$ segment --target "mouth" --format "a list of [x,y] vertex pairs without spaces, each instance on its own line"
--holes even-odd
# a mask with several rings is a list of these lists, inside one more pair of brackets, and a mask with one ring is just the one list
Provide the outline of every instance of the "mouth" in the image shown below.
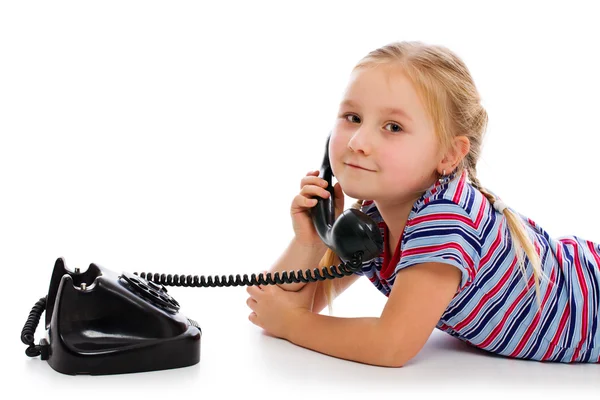
[[358,166],[353,164],[347,163],[344,164],[354,169],[357,169],[366,171],[371,172],[375,172],[375,171]]

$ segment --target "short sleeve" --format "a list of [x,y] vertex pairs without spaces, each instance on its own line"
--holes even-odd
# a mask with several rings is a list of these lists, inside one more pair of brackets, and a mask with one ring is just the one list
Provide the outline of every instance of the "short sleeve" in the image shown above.
[[481,247],[477,228],[472,219],[462,207],[446,199],[441,199],[426,204],[409,219],[402,239],[400,260],[395,268],[395,273],[410,266],[423,263],[435,262],[453,265],[461,271],[462,277],[458,291],[462,290],[473,281],[479,266]]

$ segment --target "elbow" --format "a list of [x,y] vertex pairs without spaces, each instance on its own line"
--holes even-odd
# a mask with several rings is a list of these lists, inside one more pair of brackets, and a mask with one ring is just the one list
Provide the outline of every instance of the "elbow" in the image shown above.
[[400,368],[404,366],[412,357],[400,346],[391,346],[388,344],[379,354],[381,355],[377,362],[380,366],[394,368]]
[[379,329],[376,342],[380,345],[377,347],[379,358],[377,362],[380,366],[396,368],[400,368],[406,365],[419,351],[424,346],[411,335],[401,329],[394,328],[392,329]]
[[390,368],[401,368],[404,366],[404,362],[400,361],[393,361],[395,360],[389,361],[389,360],[380,364],[380,366]]
[[390,341],[388,335],[388,340],[381,342],[386,344],[379,354],[383,355],[380,361],[381,366],[396,368],[400,368],[404,366],[414,358],[420,350],[420,348],[416,348],[405,341]]
[[394,355],[390,355],[392,356],[388,356],[385,360],[383,360],[382,366],[388,367],[391,368],[400,368],[404,366],[410,359],[403,356]]

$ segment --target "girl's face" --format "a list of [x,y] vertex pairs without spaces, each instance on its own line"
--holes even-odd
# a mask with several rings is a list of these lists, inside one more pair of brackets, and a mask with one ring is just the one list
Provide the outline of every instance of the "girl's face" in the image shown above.
[[416,91],[408,79],[397,66],[380,66],[371,69],[358,69],[353,72],[339,107],[338,113],[332,132],[329,151],[332,170],[345,193],[352,198],[394,203],[403,202],[414,202],[438,177],[436,167],[441,159],[433,122],[429,117]]

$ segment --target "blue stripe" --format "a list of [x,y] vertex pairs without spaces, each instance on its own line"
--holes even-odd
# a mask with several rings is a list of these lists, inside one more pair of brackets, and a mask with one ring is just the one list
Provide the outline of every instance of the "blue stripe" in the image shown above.
[[515,292],[519,282],[522,278],[514,274],[510,280],[511,282],[508,287],[494,300],[490,304],[487,310],[480,319],[480,323],[469,329],[464,332],[465,336],[472,338],[479,336],[485,329],[490,330],[485,334],[486,338],[494,327],[488,326],[487,323],[492,320],[497,313],[504,308],[507,303],[507,299],[519,296]]
[[498,345],[491,349],[493,352],[504,353],[507,348],[510,344],[510,351],[511,353],[522,336],[514,336],[517,330],[524,327],[525,318],[530,310],[532,301],[534,301],[535,293],[531,291],[521,300],[519,307],[518,305],[516,315],[508,324],[508,328],[502,335]]

